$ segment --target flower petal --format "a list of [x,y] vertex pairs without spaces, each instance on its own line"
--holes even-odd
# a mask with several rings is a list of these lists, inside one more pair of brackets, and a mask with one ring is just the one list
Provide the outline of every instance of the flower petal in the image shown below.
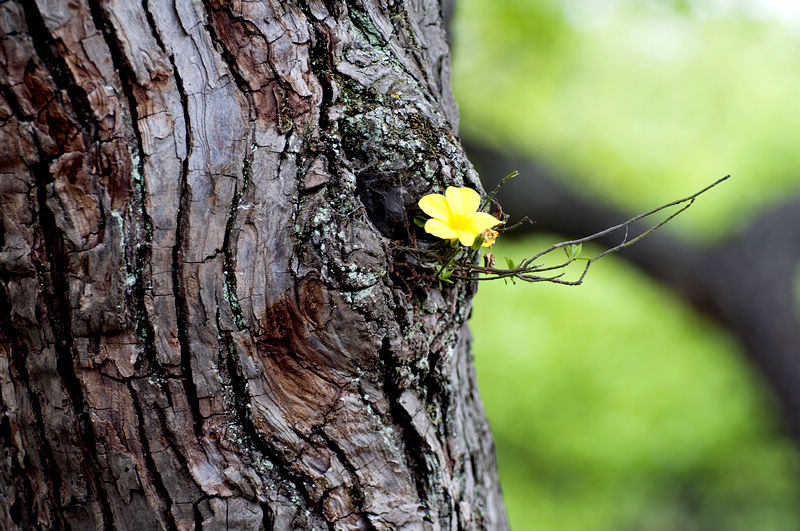
[[488,213],[480,212],[474,212],[469,215],[468,220],[468,230],[478,233],[502,223],[498,219]]
[[473,189],[466,187],[451,187],[446,188],[445,194],[450,210],[454,216],[466,216],[477,211],[480,204],[480,195]]
[[458,231],[458,237],[461,244],[468,247],[472,246],[477,235],[478,234],[470,231]]
[[444,195],[440,194],[428,194],[421,198],[418,203],[421,209],[427,214],[433,218],[439,219],[446,222],[450,220],[451,214],[447,201]]
[[439,219],[429,219],[425,224],[424,228],[426,232],[442,239],[452,239],[457,237],[460,235]]

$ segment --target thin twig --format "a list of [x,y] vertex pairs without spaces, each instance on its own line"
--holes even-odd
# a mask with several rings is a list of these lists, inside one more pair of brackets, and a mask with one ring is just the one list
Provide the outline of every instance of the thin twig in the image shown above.
[[478,210],[481,211],[488,205],[489,205],[504,184],[511,179],[519,175],[519,172],[515,170],[503,178],[493,190],[481,204]]
[[511,231],[519,227],[525,223],[526,221],[531,224],[535,224],[534,223],[528,216],[525,216],[522,218],[512,226],[504,227],[502,229],[498,229],[499,232],[503,232],[503,233]]
[[[684,203],[689,202],[686,208],[700,195],[728,179],[731,175],[727,175],[699,191],[687,197],[662,205],[651,210],[637,215],[624,222],[583,238],[557,243],[541,251],[526,261],[533,262],[538,258],[555,250],[570,245],[575,245],[590,241],[614,232],[622,228],[626,227],[639,220],[648,217],[665,209],[674,206]],[[672,219],[675,215],[669,217],[668,219]],[[683,212],[684,208],[677,212]],[[651,231],[644,234],[649,234]],[[661,225],[660,223],[656,228]]]

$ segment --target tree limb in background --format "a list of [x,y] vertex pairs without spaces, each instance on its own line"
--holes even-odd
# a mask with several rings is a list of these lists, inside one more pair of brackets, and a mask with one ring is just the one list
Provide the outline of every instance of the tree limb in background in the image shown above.
[[[659,232],[620,252],[620,256],[637,266],[645,273],[668,286],[688,302],[726,327],[742,342],[753,361],[765,375],[782,404],[789,429],[800,440],[800,334],[793,285],[800,257],[800,198],[795,197],[765,211],[743,231],[716,245],[703,248],[667,232]],[[594,196],[588,199],[561,183],[554,173],[525,157],[508,155],[481,144],[473,139],[466,139],[462,142],[488,188],[494,185],[493,177],[517,170],[525,177],[512,180],[498,193],[498,200],[512,219],[530,215],[535,223],[523,225],[520,231],[557,233],[572,238],[579,238],[615,224],[629,215],[601,202]],[[619,243],[610,234],[595,240],[611,248]]]

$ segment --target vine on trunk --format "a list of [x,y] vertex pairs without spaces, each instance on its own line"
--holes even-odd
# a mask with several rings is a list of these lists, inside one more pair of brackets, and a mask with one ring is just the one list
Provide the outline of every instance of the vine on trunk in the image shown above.
[[[636,243],[672,220],[690,207],[699,196],[729,179],[729,174],[693,194],[638,214],[621,223],[582,238],[556,243],[517,263],[506,257],[506,268],[495,268],[496,260],[491,248],[499,234],[512,231],[523,223],[531,221],[527,216],[513,225],[494,229],[500,225],[507,225],[508,217],[497,204],[494,216],[482,211],[494,198],[504,184],[519,173],[515,171],[505,177],[487,197],[479,203],[479,194],[470,188],[448,187],[444,194],[429,194],[419,199],[419,207],[432,218],[415,217],[414,222],[428,233],[444,240],[427,247],[398,247],[397,250],[408,252],[422,258],[422,266],[435,270],[434,278],[440,283],[452,283],[454,279],[467,280],[519,280],[525,282],[548,282],[572,286],[582,284],[592,264],[606,255],[617,252]],[[624,232],[620,243],[590,256],[582,256],[583,244],[617,232]],[[628,231],[635,222],[655,215],[671,207],[681,207],[632,238]],[[548,265],[538,261],[558,249],[563,249],[565,258],[556,264]],[[567,266],[579,261],[586,262],[580,274],[572,280],[565,278]],[[483,256],[483,266],[479,262],[482,247],[487,249]]]

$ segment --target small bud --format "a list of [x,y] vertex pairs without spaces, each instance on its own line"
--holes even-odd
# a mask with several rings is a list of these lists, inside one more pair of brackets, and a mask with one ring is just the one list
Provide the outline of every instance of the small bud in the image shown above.
[[477,234],[475,238],[471,247],[472,249],[476,251],[480,249],[480,248],[484,243],[484,239],[483,232]]
[[486,247],[491,247],[495,242],[498,235],[498,232],[490,228],[483,230],[480,234],[483,238],[482,245]]

